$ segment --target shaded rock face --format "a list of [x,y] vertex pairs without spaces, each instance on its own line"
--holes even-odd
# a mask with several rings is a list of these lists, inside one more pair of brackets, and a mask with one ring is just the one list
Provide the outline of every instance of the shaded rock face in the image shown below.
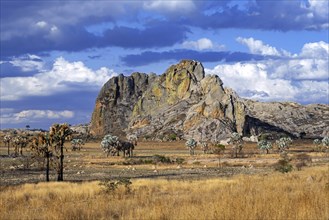
[[236,131],[246,136],[257,135],[264,133],[274,133],[278,135],[289,135],[295,137],[319,137],[328,135],[329,113],[329,105],[315,105],[303,106],[293,103],[262,103],[240,98],[235,92],[229,89],[224,89],[221,79],[217,76],[205,75],[203,66],[200,62],[189,60],[184,60],[179,63],[168,68],[165,73],[159,76],[140,73],[134,73],[130,76],[120,75],[109,80],[103,87],[98,96],[91,121],[91,133],[100,136],[110,133],[116,135],[123,136],[127,133],[134,133],[141,137],[148,137],[162,139],[170,139],[177,137],[186,139],[192,137],[199,141],[217,141],[228,138],[231,133]]
[[127,127],[130,120],[135,103],[141,98],[143,94],[147,89],[149,85],[157,76],[155,75],[149,75],[142,73],[134,73],[130,76],[120,75],[116,77],[111,78],[102,88],[96,100],[96,104],[92,115],[90,133],[96,136],[100,136],[108,133],[112,133],[120,136],[125,135],[124,131]]

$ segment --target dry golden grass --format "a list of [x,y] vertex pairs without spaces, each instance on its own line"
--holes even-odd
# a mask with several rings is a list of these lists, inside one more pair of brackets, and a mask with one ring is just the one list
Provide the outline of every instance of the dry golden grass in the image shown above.
[[111,193],[105,194],[98,182],[74,183],[49,183],[29,184],[13,187],[2,188],[0,194],[0,207],[1,219],[325,219],[329,219],[329,166],[310,167],[300,171],[295,171],[288,174],[274,173],[266,175],[256,175],[250,176],[242,175],[229,178],[183,181],[176,180],[146,179],[133,180],[131,187],[131,192],[127,192],[125,188],[121,187]]

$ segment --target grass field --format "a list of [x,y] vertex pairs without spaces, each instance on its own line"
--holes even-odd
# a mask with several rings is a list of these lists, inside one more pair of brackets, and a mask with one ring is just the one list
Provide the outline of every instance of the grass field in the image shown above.
[[[0,148],[1,162],[0,166],[1,176],[0,209],[1,219],[329,219],[329,159],[327,153],[312,152],[312,142],[296,141],[289,151],[289,157],[293,158],[302,153],[308,155],[311,159],[300,172],[294,167],[292,172],[285,174],[274,171],[273,165],[278,161],[279,157],[278,153],[274,152],[267,154],[260,153],[255,144],[249,143],[245,145],[243,158],[230,158],[229,149],[219,157],[214,154],[203,154],[199,148],[194,156],[189,155],[183,142],[142,142],[137,145],[133,158],[113,157],[106,157],[99,147],[99,143],[88,143],[84,145],[81,151],[71,151],[68,144],[64,162],[65,166],[63,183],[51,182],[45,184],[44,168],[29,157],[29,150],[24,151],[25,156],[13,157],[7,155],[7,150],[2,144]],[[116,189],[111,189],[116,179],[127,178],[133,183],[127,188],[120,184]],[[52,182],[57,178],[53,170],[51,174]],[[104,187],[99,183],[107,183],[109,187]],[[293,159],[291,163],[295,165]]]
[[2,188],[0,194],[0,210],[2,219],[325,219],[329,219],[329,166],[318,166],[306,168],[301,171],[296,171],[286,174],[276,173],[251,175],[239,175],[228,178],[213,178],[202,180],[175,180],[153,179],[135,179],[128,188],[121,186],[114,190],[105,192],[99,182],[71,183],[61,183],[53,182],[49,183],[27,184]]

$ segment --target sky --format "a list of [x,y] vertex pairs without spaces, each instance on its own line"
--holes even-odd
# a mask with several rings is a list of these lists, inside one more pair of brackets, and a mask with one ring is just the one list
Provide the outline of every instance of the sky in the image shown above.
[[167,68],[183,59],[193,59],[202,62],[207,74],[217,74],[222,80],[225,86],[233,89],[242,97],[266,102],[275,101],[290,101],[305,105],[315,103],[329,104],[329,4],[328,0],[275,0],[205,1],[181,0],[177,1],[147,0],[143,1],[79,0],[74,1],[66,0],[36,1],[24,0],[1,0],[0,66],[1,70],[0,105],[0,121],[1,129],[10,128],[39,128],[48,129],[51,124],[58,123],[80,124],[89,122],[99,90],[110,78],[119,74],[129,75],[134,72],[163,74]]

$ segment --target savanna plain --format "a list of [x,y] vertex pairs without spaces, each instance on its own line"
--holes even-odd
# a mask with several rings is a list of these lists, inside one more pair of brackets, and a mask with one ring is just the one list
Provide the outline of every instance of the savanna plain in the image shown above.
[[245,143],[243,153],[236,158],[231,158],[229,145],[221,154],[204,154],[199,148],[194,155],[190,155],[183,142],[154,142],[150,141],[140,142],[135,148],[133,157],[111,156],[107,157],[102,151],[98,142],[86,143],[80,151],[72,151],[68,142],[64,160],[64,182],[56,182],[56,173],[51,171],[50,176],[51,182],[45,182],[45,173],[42,161],[35,161],[31,156],[28,148],[23,150],[23,156],[12,157],[7,155],[7,148],[1,143],[0,153],[1,157],[1,178],[0,207],[1,219],[325,219],[329,219],[329,153],[313,151],[312,141],[298,140],[293,143],[288,152],[288,162],[292,169],[290,172],[283,173],[276,170],[280,159],[279,153],[274,149],[267,154],[258,150],[255,143]]

